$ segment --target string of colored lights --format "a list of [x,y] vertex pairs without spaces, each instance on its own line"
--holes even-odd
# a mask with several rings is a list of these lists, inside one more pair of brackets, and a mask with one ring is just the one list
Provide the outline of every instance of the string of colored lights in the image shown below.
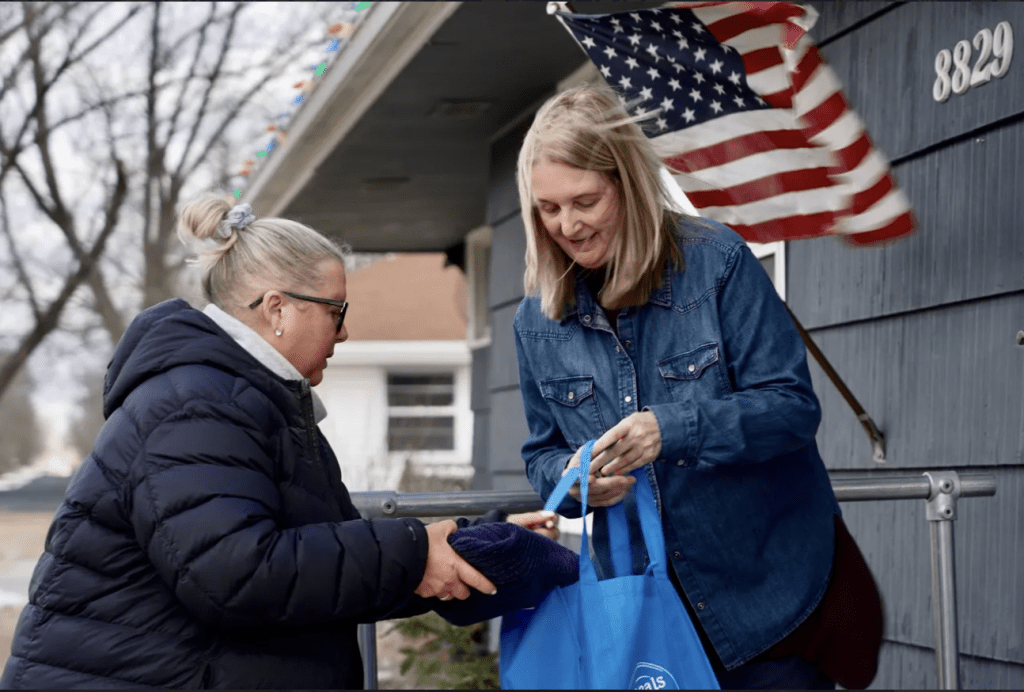
[[[287,112],[277,115],[278,124],[269,124],[266,131],[275,133],[264,149],[259,150],[255,155],[256,159],[261,159],[269,155],[277,146],[279,142],[283,144],[286,140],[287,136],[283,128],[282,120],[288,118]],[[327,31],[333,37],[325,50],[329,53],[337,51],[341,45],[341,40],[350,37],[354,31],[355,25],[350,23],[340,22],[330,26]],[[314,81],[320,78],[329,66],[326,60],[311,68],[314,72],[313,79],[296,82],[292,87],[306,92],[312,86]],[[256,163],[255,159],[248,159],[238,175],[247,178],[251,173]],[[354,6],[354,11],[361,11],[370,6],[373,2],[357,2]],[[304,102],[304,93],[299,93],[291,102],[296,105]],[[243,192],[243,188],[239,188],[234,191],[234,198],[240,198]]]

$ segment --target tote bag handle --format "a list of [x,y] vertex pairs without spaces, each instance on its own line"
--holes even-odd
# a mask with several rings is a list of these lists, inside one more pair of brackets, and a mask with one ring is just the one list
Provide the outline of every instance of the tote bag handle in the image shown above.
[[[641,527],[650,563],[648,569],[667,579],[665,544],[660,519],[645,465],[631,473],[636,478],[637,506]],[[580,480],[583,514],[585,518],[587,508],[589,471],[593,446],[596,440],[591,440],[582,447],[580,465],[569,470],[554,488],[545,505],[545,510],[555,511],[576,481]],[[608,515],[610,537],[612,541],[612,555],[616,576],[623,576],[631,571],[625,556],[629,556],[628,531],[624,509],[620,503],[610,508]],[[580,563],[580,581],[597,582],[596,572],[589,551],[588,531],[584,520],[581,540]]]

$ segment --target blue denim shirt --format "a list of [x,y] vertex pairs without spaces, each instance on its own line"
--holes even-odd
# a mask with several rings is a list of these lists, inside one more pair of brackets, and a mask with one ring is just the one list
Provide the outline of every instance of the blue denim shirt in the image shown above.
[[[660,458],[652,464],[669,559],[695,612],[726,668],[734,668],[764,651],[796,628],[814,609],[827,587],[832,563],[834,532],[833,515],[840,512],[814,438],[822,414],[812,386],[802,339],[763,268],[737,233],[718,223],[684,217],[677,236],[686,262],[683,271],[665,266],[669,276],[642,307],[621,309],[617,318],[618,336],[581,279],[576,284],[576,305],[560,323],[543,316],[537,296],[523,299],[514,320],[520,383],[530,435],[521,449],[530,483],[546,499],[574,451],[635,411],[649,410],[657,417],[662,443]],[[595,510],[593,541],[598,564],[604,575],[612,574],[604,509]],[[631,525],[635,572],[643,571],[646,560],[632,490],[624,501]],[[580,517],[580,503],[568,497],[559,509],[564,516]]]

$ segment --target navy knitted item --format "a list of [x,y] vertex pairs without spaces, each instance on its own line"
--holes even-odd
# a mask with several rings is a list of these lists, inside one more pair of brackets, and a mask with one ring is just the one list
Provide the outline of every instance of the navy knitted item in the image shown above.
[[438,601],[433,606],[434,610],[450,623],[460,626],[476,623],[526,608],[536,607],[552,589],[574,583],[579,580],[579,557],[575,552],[533,531],[512,523],[489,522],[458,529],[448,537],[449,544],[467,561],[494,583],[498,594],[490,596],[471,589],[471,595],[465,600]]

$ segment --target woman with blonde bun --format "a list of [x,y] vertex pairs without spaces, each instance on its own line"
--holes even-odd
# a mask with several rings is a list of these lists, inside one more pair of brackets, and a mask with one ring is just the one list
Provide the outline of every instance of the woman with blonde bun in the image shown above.
[[[233,206],[210,194],[185,207],[180,213],[179,238],[197,251],[207,305],[201,312],[176,298],[139,313],[116,348],[108,370],[104,394],[104,426],[54,518],[0,683],[1,688],[359,688],[364,680],[356,633],[357,624],[425,612],[440,600],[466,599],[472,590],[495,593],[495,585],[459,556],[446,541],[458,526],[452,519],[428,525],[414,519],[361,520],[342,482],[336,457],[316,425],[327,413],[314,391],[336,347],[348,338],[344,322],[347,299],[343,249],[305,225],[280,218],[256,219],[248,204]],[[538,517],[526,514],[519,523],[537,522]]]

